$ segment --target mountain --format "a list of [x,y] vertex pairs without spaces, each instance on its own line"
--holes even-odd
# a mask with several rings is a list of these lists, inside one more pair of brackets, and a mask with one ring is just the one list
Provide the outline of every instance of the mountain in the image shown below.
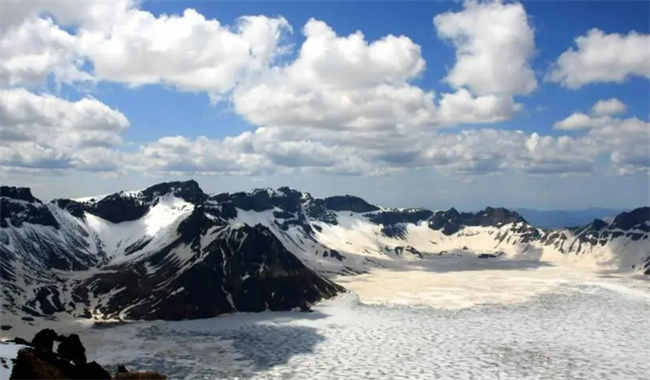
[[623,210],[608,209],[602,208],[591,208],[583,210],[539,210],[523,208],[518,208],[514,210],[522,215],[528,222],[537,227],[542,228],[563,228],[580,226],[588,224],[595,219],[606,219],[620,214]]
[[381,208],[351,195],[318,198],[286,187],[232,193],[206,194],[195,181],[161,183],[140,191],[125,191],[102,196],[77,199],[56,199],[46,204],[33,197],[29,188],[0,187],[0,277],[3,301],[7,312],[46,316],[61,312],[99,320],[122,319],[178,319],[207,317],[239,311],[306,309],[311,303],[345,292],[344,288],[335,283],[337,276],[364,273],[375,268],[391,267],[404,262],[416,262],[430,256],[461,255],[480,258],[500,256],[504,259],[586,263],[604,269],[650,274],[650,252],[649,248],[650,208],[646,207],[621,214],[609,222],[596,220],[579,228],[548,230],[533,227],[517,212],[501,208],[487,208],[476,213],[459,212],[455,209],[443,210]]

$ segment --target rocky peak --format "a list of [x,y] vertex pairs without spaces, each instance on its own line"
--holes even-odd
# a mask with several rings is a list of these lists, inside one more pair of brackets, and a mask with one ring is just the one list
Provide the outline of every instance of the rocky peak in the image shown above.
[[195,180],[166,182],[151,186],[141,192],[143,200],[146,202],[153,202],[157,197],[170,194],[176,197],[181,198],[188,202],[195,204],[201,204],[207,199],[207,195],[203,191]]
[[[499,224],[504,224],[526,222],[522,216],[516,212],[509,210],[505,208],[497,208],[487,207],[487,208],[473,215],[475,219],[477,219],[478,224],[484,226],[494,225]],[[472,220],[472,213],[463,214],[467,215]]]
[[78,218],[83,218],[84,214],[84,205],[79,202],[69,199],[55,199],[51,201],[51,202],[60,208],[69,212],[74,216]]
[[0,186],[0,197],[5,197],[13,199],[20,200],[28,202],[34,202],[41,203],[41,201],[34,197],[31,192],[31,189],[26,187],[2,186]]
[[341,196],[334,196],[328,197],[324,199],[324,203],[325,207],[331,210],[336,211],[349,211],[353,212],[362,213],[370,212],[380,210],[380,208],[367,202],[361,198],[355,196],[347,195]]
[[32,195],[29,188],[2,186],[0,189],[0,227],[4,228],[11,226],[19,227],[24,223],[35,224],[54,227],[58,229],[60,226],[46,205]]
[[282,187],[276,190],[267,188],[261,189],[255,189],[250,192],[222,193],[211,196],[211,199],[219,203],[226,204],[230,204],[242,210],[259,212],[273,209],[275,206],[285,211],[294,213],[300,211],[301,202],[303,197],[301,192],[286,187]]
[[467,212],[459,213],[456,209],[452,208],[446,211],[439,211],[435,212],[429,221],[429,227],[435,230],[441,230],[444,234],[449,235],[458,232],[464,226],[499,226],[505,224],[527,222],[517,212],[502,208],[496,208],[489,207],[476,213]]
[[[146,214],[151,206],[156,202],[159,197],[167,195],[172,195],[185,200],[196,205],[202,204],[208,197],[201,189],[195,180],[186,181],[166,182],[154,185],[149,187],[144,190],[136,192],[120,192],[108,195],[96,201],[86,202],[81,203],[84,210],[100,217],[114,223],[118,223],[135,220],[140,218]],[[65,204],[65,208],[71,205]]]
[[650,207],[641,207],[631,211],[622,213],[616,216],[610,227],[610,228],[617,229],[627,230],[634,229],[639,229],[645,232],[650,232]]

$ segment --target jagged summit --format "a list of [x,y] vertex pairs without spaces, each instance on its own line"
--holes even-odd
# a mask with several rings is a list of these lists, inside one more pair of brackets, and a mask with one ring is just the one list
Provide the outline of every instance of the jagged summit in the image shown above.
[[325,198],[324,201],[325,206],[330,209],[336,211],[350,211],[354,212],[363,213],[375,211],[380,210],[380,208],[367,202],[361,198],[355,196],[349,195],[344,195],[342,196],[333,196]]
[[31,188],[25,187],[3,186],[0,186],[0,197],[5,197],[13,199],[20,200],[28,202],[41,202],[31,194]]
[[611,224],[611,228],[626,230],[636,228],[643,231],[648,232],[650,231],[650,207],[645,206],[635,209],[628,212],[624,212],[616,216]]

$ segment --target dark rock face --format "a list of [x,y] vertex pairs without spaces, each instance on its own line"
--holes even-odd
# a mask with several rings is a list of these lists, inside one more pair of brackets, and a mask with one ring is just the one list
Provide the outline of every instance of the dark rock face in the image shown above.
[[78,365],[85,365],[87,361],[85,353],[85,349],[79,338],[79,336],[75,334],[72,334],[68,336],[60,337],[60,343],[57,351],[60,357],[67,359]]
[[117,193],[109,195],[95,202],[86,202],[82,204],[85,211],[93,214],[114,223],[137,220],[146,214],[154,201],[159,196],[170,194],[183,199],[191,203],[200,204],[207,199],[207,195],[201,190],[196,181],[191,180],[184,182],[171,182],[158,184],[150,187],[136,194],[131,194]]
[[51,363],[51,361],[40,357],[35,351],[27,349],[23,349],[18,352],[18,354],[9,380],[48,379],[69,379],[69,377],[64,371],[59,368],[59,365],[68,366],[63,363]]
[[429,210],[419,209],[407,209],[405,210],[386,210],[375,213],[365,215],[368,219],[374,223],[382,225],[382,233],[389,237],[404,238],[406,232],[403,224],[410,223],[415,224],[428,219],[433,215],[433,212]]
[[421,221],[426,220],[432,216],[433,212],[429,210],[417,209],[408,209],[403,211],[393,210],[383,211],[365,216],[371,221],[377,224],[388,225],[402,223],[411,223],[415,224]]
[[273,209],[275,206],[287,212],[292,213],[300,212],[300,208],[302,193],[287,187],[282,187],[275,191],[268,189],[256,189],[250,193],[241,192],[233,193],[223,193],[215,195],[211,198],[215,201],[224,204],[230,204],[235,207],[247,211],[255,211],[260,212]]
[[[131,274],[125,269],[99,275],[87,280],[93,283],[96,297],[115,289],[125,288],[101,311],[109,315],[119,313],[125,306],[141,303],[126,313],[128,319],[160,319],[173,320],[210,317],[235,311],[254,312],[269,310],[290,310],[300,306],[304,302],[312,303],[324,298],[329,298],[345,290],[341,287],[321,277],[307,267],[288,251],[268,228],[261,225],[214,231],[224,237],[204,247],[200,246],[200,237],[206,230],[197,229],[197,225],[206,223],[198,216],[193,221],[184,226],[180,241],[171,245],[188,244],[197,250],[197,257],[203,257],[201,262],[184,272],[179,272],[170,256],[171,247],[152,257],[149,262],[164,267],[157,276],[144,277]],[[166,289],[184,289],[174,295],[156,294],[156,287],[160,282],[174,277],[173,283]]]
[[54,341],[58,338],[57,334],[54,330],[50,329],[45,329],[40,331],[36,334],[32,340],[31,344],[34,348],[48,352],[52,351]]
[[[641,207],[628,212],[624,212],[615,217],[612,223],[609,224],[599,219],[595,219],[591,224],[581,227],[575,228],[573,231],[578,237],[579,242],[586,243],[594,245],[599,244],[604,245],[608,240],[624,236],[634,241],[642,239],[647,237],[650,230],[650,207]],[[623,232],[619,230],[628,231]]]
[[337,225],[338,223],[336,216],[336,214],[326,207],[325,201],[321,199],[315,199],[308,194],[303,204],[303,208],[306,214],[309,218],[333,225]]
[[100,217],[113,223],[118,223],[136,220],[144,216],[149,209],[149,205],[143,201],[135,197],[126,196],[119,194],[113,194],[103,198],[95,203],[88,203],[84,204],[85,211]]
[[[39,379],[111,379],[111,375],[95,361],[86,364],[85,349],[78,336],[73,334],[67,337],[60,337],[61,343],[58,355],[52,352],[52,342],[60,336],[52,329],[45,329],[36,334],[32,341],[31,347],[21,349],[18,353],[10,378],[16,380]],[[20,342],[16,339],[16,343],[30,343]]]
[[33,197],[29,189],[2,186],[2,195],[0,198],[0,228],[5,228],[11,226],[19,227],[26,223],[53,227],[58,230],[59,224],[48,208],[39,200]]
[[103,368],[100,364],[93,360],[92,362],[85,364],[83,368],[84,374],[87,379],[110,379],[112,378],[109,372]]
[[371,204],[360,198],[354,196],[348,195],[342,196],[336,196],[328,197],[324,199],[324,203],[325,207],[331,210],[338,211],[349,211],[353,212],[362,213],[370,212],[379,210],[380,208]]
[[443,234],[447,235],[451,235],[457,232],[464,226],[499,226],[504,224],[526,222],[518,213],[502,208],[495,208],[489,207],[484,210],[474,213],[461,213],[452,208],[446,211],[435,212],[429,221],[429,227],[435,230],[442,230]]
[[150,187],[142,191],[143,202],[152,202],[156,197],[167,194],[171,194],[186,201],[197,205],[203,203],[207,198],[207,196],[199,186],[197,182],[193,180],[182,182],[173,182],[161,183]]
[[634,229],[638,229],[644,232],[650,232],[650,207],[642,207],[633,210],[629,212],[624,212],[616,216],[610,228],[615,229],[621,229],[625,230]]
[[56,205],[60,208],[67,211],[74,216],[78,218],[83,218],[84,214],[84,206],[80,203],[73,200],[67,199],[56,199],[51,202]]
[[20,200],[31,203],[33,202],[40,203],[40,201],[34,197],[31,192],[30,188],[21,187],[5,186],[0,186],[0,197],[5,197],[17,200]]

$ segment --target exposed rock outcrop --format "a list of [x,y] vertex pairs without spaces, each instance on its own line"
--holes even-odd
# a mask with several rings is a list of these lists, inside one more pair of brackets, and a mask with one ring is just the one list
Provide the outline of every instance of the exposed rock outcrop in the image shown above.
[[[15,360],[10,378],[10,380],[72,379],[96,380],[113,378],[100,364],[94,361],[86,363],[85,349],[78,336],[74,334],[67,336],[59,336],[54,330],[46,329],[37,333],[28,347],[20,350]],[[114,378],[118,379],[166,379],[165,375],[155,372],[129,372],[122,366],[123,371],[119,371]],[[55,340],[60,341],[57,353],[53,352],[52,347]]]

